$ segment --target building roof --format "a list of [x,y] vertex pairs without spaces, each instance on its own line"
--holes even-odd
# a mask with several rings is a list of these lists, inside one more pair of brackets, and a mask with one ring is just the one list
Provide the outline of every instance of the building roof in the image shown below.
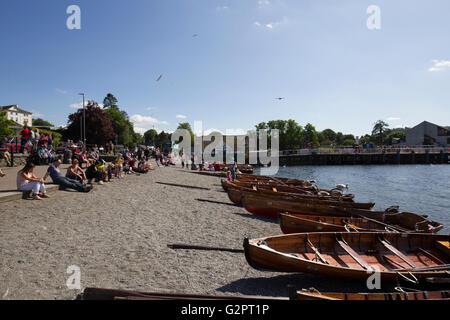
[[17,106],[19,105],[10,105],[8,106],[0,106],[0,111],[4,111],[8,110],[13,107],[15,107],[19,113],[20,112],[26,114],[31,114],[33,113],[22,109]]
[[[444,128],[448,130],[450,130],[450,127],[448,126],[442,126],[432,123],[428,121],[424,121],[422,122],[414,127],[414,128],[419,126],[423,124],[429,124],[433,125],[437,127]],[[412,128],[407,128],[410,129]]]

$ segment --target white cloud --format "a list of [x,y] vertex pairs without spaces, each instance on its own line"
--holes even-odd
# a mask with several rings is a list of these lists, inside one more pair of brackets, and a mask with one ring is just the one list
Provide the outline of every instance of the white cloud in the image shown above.
[[30,111],[32,112],[32,116],[33,118],[37,118],[44,117],[44,114],[38,112],[34,110]]
[[77,104],[72,104],[71,103],[70,108],[75,109],[79,109],[83,107],[83,103],[75,103]]
[[450,60],[432,60],[434,66],[429,69],[430,72],[442,71],[443,70],[446,68],[450,68]]
[[188,117],[184,115],[176,115],[176,118],[179,119],[185,119]]
[[55,88],[55,92],[56,91],[61,94],[68,94],[68,91],[67,90],[63,90],[58,88]]
[[[211,128],[203,131],[203,134],[206,136],[214,132],[218,132],[222,134],[223,135],[237,135],[237,136],[241,135],[245,135],[247,134],[247,130],[239,129],[226,129],[225,133],[224,131],[212,128]],[[196,131],[195,134],[197,136],[202,136],[202,131]]]
[[[70,108],[75,109],[79,109],[83,108],[83,103],[81,102],[79,103],[72,104],[71,103]],[[104,105],[102,104],[98,104],[99,107],[103,109],[104,109]],[[88,102],[85,102],[85,106],[87,106]]]
[[146,110],[151,111],[159,109],[156,107],[147,107]]
[[258,0],[258,8],[261,9],[262,9],[271,5],[270,1],[268,0]]
[[390,117],[385,120],[390,121],[397,121],[401,119],[397,117],[396,117]]
[[289,21],[287,17],[284,17],[281,21],[275,22],[271,22],[263,25],[263,24],[258,21],[254,22],[254,25],[258,27],[264,27],[268,29],[273,30],[273,29],[281,26],[288,23]]
[[148,116],[144,116],[137,114],[134,115],[130,117],[130,122],[134,123],[135,126],[142,127],[150,126],[155,125],[166,125],[170,124],[166,121],[161,121],[155,118]]
[[216,11],[221,12],[228,11],[231,9],[227,6],[219,6],[221,7],[217,7],[216,10]]

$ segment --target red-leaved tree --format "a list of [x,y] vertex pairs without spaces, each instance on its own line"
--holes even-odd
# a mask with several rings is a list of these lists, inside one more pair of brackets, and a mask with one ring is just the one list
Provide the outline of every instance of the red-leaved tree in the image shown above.
[[[104,145],[115,137],[115,134],[107,113],[94,101],[89,101],[86,107],[85,113],[86,133],[86,143],[89,145],[95,144],[100,145]],[[66,138],[76,141],[80,140],[80,119],[82,122],[83,116],[83,110],[79,109],[76,113],[69,115],[68,127],[65,133]]]

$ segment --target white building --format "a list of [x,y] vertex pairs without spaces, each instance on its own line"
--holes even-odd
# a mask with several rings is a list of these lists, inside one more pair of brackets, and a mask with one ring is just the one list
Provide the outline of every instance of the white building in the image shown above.
[[6,106],[0,107],[0,112],[6,111],[8,120],[11,120],[21,125],[21,126],[25,125],[25,123],[30,126],[32,125],[32,113],[19,108],[19,106],[17,105],[9,105],[11,106]]

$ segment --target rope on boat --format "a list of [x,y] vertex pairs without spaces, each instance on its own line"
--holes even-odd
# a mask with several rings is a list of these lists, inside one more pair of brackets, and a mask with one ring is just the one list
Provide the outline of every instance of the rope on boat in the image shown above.
[[419,282],[417,278],[410,272],[407,273],[414,279],[411,279],[407,277],[407,276],[399,272],[396,273],[403,278],[405,280],[409,282],[411,282],[415,284],[419,284]]

